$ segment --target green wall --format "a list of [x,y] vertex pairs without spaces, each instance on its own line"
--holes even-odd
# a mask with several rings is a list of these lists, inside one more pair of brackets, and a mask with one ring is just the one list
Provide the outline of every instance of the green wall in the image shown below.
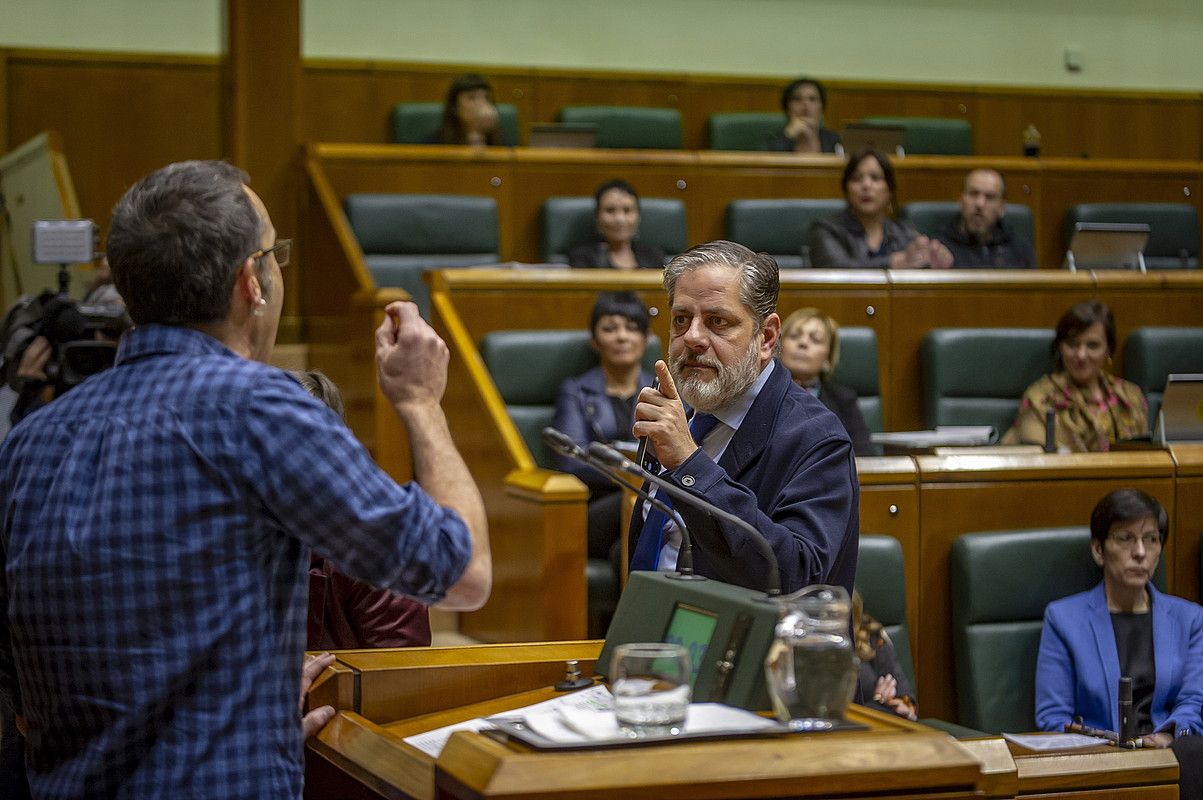
[[[763,75],[808,73],[831,78],[895,81],[1203,91],[1203,4],[1198,0],[897,0],[486,0],[303,0],[303,47],[306,57],[425,61],[579,68]],[[0,46],[218,53],[221,39],[221,0],[107,0],[91,3],[68,0],[0,0]],[[1081,51],[1083,70],[1072,74],[1063,65],[1067,46]]]

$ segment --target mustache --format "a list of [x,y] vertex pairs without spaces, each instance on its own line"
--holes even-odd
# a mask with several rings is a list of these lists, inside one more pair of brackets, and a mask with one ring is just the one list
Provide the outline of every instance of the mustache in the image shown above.
[[716,368],[722,366],[720,361],[714,357],[701,354],[695,354],[697,355],[687,356],[679,362],[684,366],[703,366]]

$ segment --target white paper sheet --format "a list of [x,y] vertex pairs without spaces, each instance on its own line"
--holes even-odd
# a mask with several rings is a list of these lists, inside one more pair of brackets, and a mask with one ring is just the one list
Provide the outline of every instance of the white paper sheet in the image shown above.
[[1108,744],[1108,740],[1102,738],[1073,733],[1016,734],[1008,733],[1002,733],[1004,738],[1024,748],[1035,751],[1049,751],[1078,749]]

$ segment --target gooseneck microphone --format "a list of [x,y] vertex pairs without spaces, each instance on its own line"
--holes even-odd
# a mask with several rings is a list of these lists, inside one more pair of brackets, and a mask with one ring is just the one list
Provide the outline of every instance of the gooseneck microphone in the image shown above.
[[542,438],[545,444],[553,450],[559,453],[589,466],[620,487],[628,489],[676,522],[681,532],[682,541],[677,560],[677,573],[680,577],[694,579],[703,579],[693,573],[691,537],[685,524],[679,513],[666,504],[641,489],[621,479],[613,468],[580,447],[570,436],[550,426],[543,429]]
[[683,502],[704,510],[713,517],[729,522],[747,533],[752,543],[769,565],[767,595],[772,596],[781,595],[779,563],[766,538],[750,523],[679,487],[670,481],[645,469],[641,465],[633,463],[615,450],[599,442],[593,442],[588,447],[588,452],[598,460],[615,469],[656,484],[677,502]]

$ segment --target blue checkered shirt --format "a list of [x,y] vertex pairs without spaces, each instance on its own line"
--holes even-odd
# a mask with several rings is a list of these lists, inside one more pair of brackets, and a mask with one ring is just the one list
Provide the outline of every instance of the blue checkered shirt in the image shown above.
[[470,556],[471,538],[459,515],[441,507],[415,485],[399,486],[381,472],[339,419],[283,372],[236,356],[211,337],[188,329],[148,325],[125,335],[115,365],[27,418],[0,446],[0,690],[29,721],[29,780],[35,797],[298,798],[303,785],[302,742],[298,705],[304,642],[309,547],[331,557],[350,575],[433,603],[460,577]]

